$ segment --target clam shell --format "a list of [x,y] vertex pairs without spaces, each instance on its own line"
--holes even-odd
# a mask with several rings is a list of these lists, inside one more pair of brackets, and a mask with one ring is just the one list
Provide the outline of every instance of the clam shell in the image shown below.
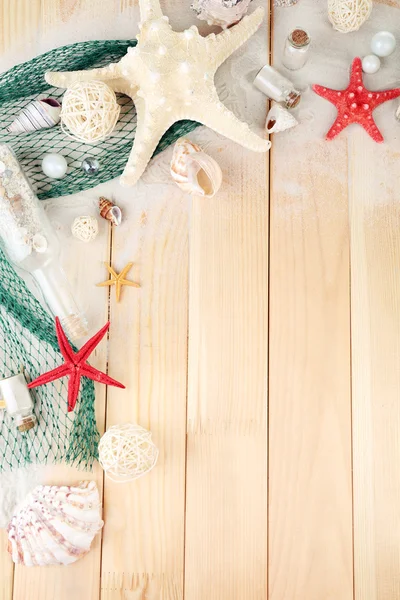
[[121,224],[122,220],[122,213],[120,208],[111,201],[103,197],[99,197],[99,208],[100,216],[109,221],[113,224],[117,226]]
[[23,504],[14,514],[8,527],[8,550],[15,563],[30,566],[67,565],[75,562],[89,551],[93,539],[103,526],[103,522],[101,518],[101,505],[98,490],[94,481],[82,483],[75,487],[69,486],[38,486],[27,496]]
[[46,128],[50,128],[56,125],[60,121],[61,105],[57,100],[50,98],[44,98],[46,99],[32,101],[22,110],[7,129],[8,133],[25,133],[35,131]]
[[211,198],[217,193],[221,186],[222,182],[222,172],[217,162],[211,157],[202,151],[200,147],[187,139],[181,138],[175,145],[171,162],[171,175],[176,184],[184,191],[191,194]]
[[248,10],[251,0],[193,0],[192,8],[196,13],[198,18],[205,21],[210,25],[216,25],[225,29],[241,20]]
[[285,131],[295,126],[299,123],[298,122],[291,112],[290,112],[279,104],[274,104],[270,110],[267,115],[266,122],[266,133],[268,134]]

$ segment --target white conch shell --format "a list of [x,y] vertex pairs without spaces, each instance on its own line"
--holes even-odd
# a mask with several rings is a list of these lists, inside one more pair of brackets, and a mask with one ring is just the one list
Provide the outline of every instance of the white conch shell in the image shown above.
[[193,0],[192,8],[197,14],[198,18],[205,21],[210,25],[216,25],[225,29],[241,20],[248,10],[251,0]]
[[285,108],[279,104],[274,104],[268,113],[266,120],[266,133],[268,134],[285,131],[295,126],[299,123],[294,116]]
[[7,129],[8,133],[25,133],[35,131],[46,128],[50,128],[56,125],[60,121],[61,105],[57,100],[50,98],[44,98],[46,99],[37,100],[30,102],[18,115]]
[[211,157],[202,151],[201,148],[186,138],[182,138],[177,141],[175,145],[171,162],[171,175],[176,184],[184,191],[194,195],[198,195],[209,198],[213,197],[221,187],[222,181],[222,172],[217,162]]
[[14,514],[8,527],[8,550],[14,562],[28,566],[66,565],[73,563],[87,553],[96,534],[101,530],[103,523],[101,516],[101,505],[96,482],[83,482],[76,487],[68,486],[38,486],[27,496],[23,504]]

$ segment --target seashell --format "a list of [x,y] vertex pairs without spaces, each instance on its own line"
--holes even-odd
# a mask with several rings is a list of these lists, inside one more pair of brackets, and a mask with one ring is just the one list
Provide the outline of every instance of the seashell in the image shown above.
[[7,129],[8,133],[25,133],[35,131],[46,128],[50,128],[56,125],[60,121],[61,105],[56,99],[49,98],[39,100],[35,100],[29,103],[18,115]]
[[47,250],[48,246],[48,242],[46,238],[46,237],[41,234],[35,234],[32,238],[32,247],[35,251],[39,253],[43,253]]
[[8,527],[8,551],[14,563],[30,566],[67,565],[75,562],[89,551],[93,539],[103,526],[99,493],[95,482],[81,482],[77,487],[67,486],[38,486],[30,493],[14,514]]
[[100,216],[109,221],[113,224],[117,226],[121,224],[122,220],[122,214],[121,209],[117,206],[111,201],[103,197],[99,197],[99,208]]
[[241,20],[248,10],[251,0],[195,0],[191,6],[196,13],[198,18],[205,21],[210,25],[216,25],[225,29]]
[[186,138],[181,138],[175,144],[172,158],[170,171],[173,179],[178,186],[184,191],[194,195],[198,195],[209,198],[213,197],[221,187],[222,181],[222,172],[217,162],[211,157],[202,151],[201,148]]
[[267,115],[266,122],[266,133],[268,134],[285,131],[295,126],[299,123],[294,116],[285,108],[279,104],[274,104],[270,110]]

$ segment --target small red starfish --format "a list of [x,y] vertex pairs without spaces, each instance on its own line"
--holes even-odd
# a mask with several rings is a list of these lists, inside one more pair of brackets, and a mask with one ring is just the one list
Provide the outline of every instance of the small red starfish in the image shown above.
[[371,91],[365,88],[362,77],[362,62],[360,58],[355,58],[352,64],[350,80],[349,86],[344,90],[340,91],[331,89],[318,85],[313,85],[313,90],[319,95],[329,101],[336,106],[338,112],[336,120],[327,134],[326,139],[331,140],[350,124],[357,123],[363,127],[375,142],[384,142],[383,137],[376,124],[373,118],[372,113],[380,104],[400,96],[400,89],[398,88],[376,92]]
[[91,366],[86,362],[89,356],[103,338],[109,327],[109,322],[97,333],[89,340],[84,345],[79,351],[75,353],[70,345],[61,325],[59,318],[56,316],[56,331],[60,351],[65,360],[64,364],[48,372],[43,374],[27,385],[29,389],[34,388],[45,384],[66,376],[69,376],[68,389],[68,412],[74,411],[79,391],[81,377],[84,376],[101,383],[114,386],[121,388],[125,388],[125,386],[107,375]]

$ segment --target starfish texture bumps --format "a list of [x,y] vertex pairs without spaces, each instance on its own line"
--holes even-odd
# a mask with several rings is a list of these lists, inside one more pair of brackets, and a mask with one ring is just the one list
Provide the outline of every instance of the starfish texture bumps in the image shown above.
[[68,341],[65,333],[62,328],[59,318],[56,316],[56,332],[60,351],[65,360],[64,364],[50,371],[43,374],[27,385],[31,389],[51,382],[66,376],[69,377],[68,388],[68,413],[74,410],[79,392],[80,384],[80,379],[84,376],[101,383],[121,388],[126,388],[123,384],[113,379],[104,373],[87,364],[87,360],[102,339],[109,328],[109,322],[89,340],[85,344],[78,352],[74,352]]
[[318,85],[313,85],[313,91],[336,106],[338,113],[335,121],[325,138],[332,140],[344,129],[352,123],[356,123],[362,126],[372,138],[375,142],[382,143],[384,139],[373,118],[372,113],[380,104],[400,96],[400,89],[398,88],[376,92],[366,89],[363,83],[362,68],[362,62],[360,58],[355,58],[352,65],[349,86],[344,90],[334,90]]
[[99,287],[110,286],[116,286],[116,299],[118,303],[120,301],[121,289],[123,285],[140,288],[140,284],[133,282],[126,279],[127,274],[133,265],[130,261],[119,274],[110,266],[105,263],[105,265],[110,275],[109,279],[96,285]]
[[175,32],[169,24],[168,17],[163,16],[158,0],[139,0],[141,20],[137,46],[129,48],[127,54],[117,63],[112,63],[105,67],[86,71],[64,72],[48,72],[45,77],[48,83],[58,87],[67,88],[80,81],[96,80],[106,82],[114,91],[128,95],[135,103],[137,114],[137,127],[134,145],[121,178],[121,184],[129,186],[134,185],[144,172],[162,136],[175,122],[185,119],[197,121],[245,147],[255,151],[263,152],[269,150],[270,142],[253,133],[247,124],[241,121],[220,102],[214,82],[215,73],[222,63],[254,34],[262,22],[264,13],[261,7],[234,26],[216,35],[212,34],[202,38],[195,26],[181,32]]

